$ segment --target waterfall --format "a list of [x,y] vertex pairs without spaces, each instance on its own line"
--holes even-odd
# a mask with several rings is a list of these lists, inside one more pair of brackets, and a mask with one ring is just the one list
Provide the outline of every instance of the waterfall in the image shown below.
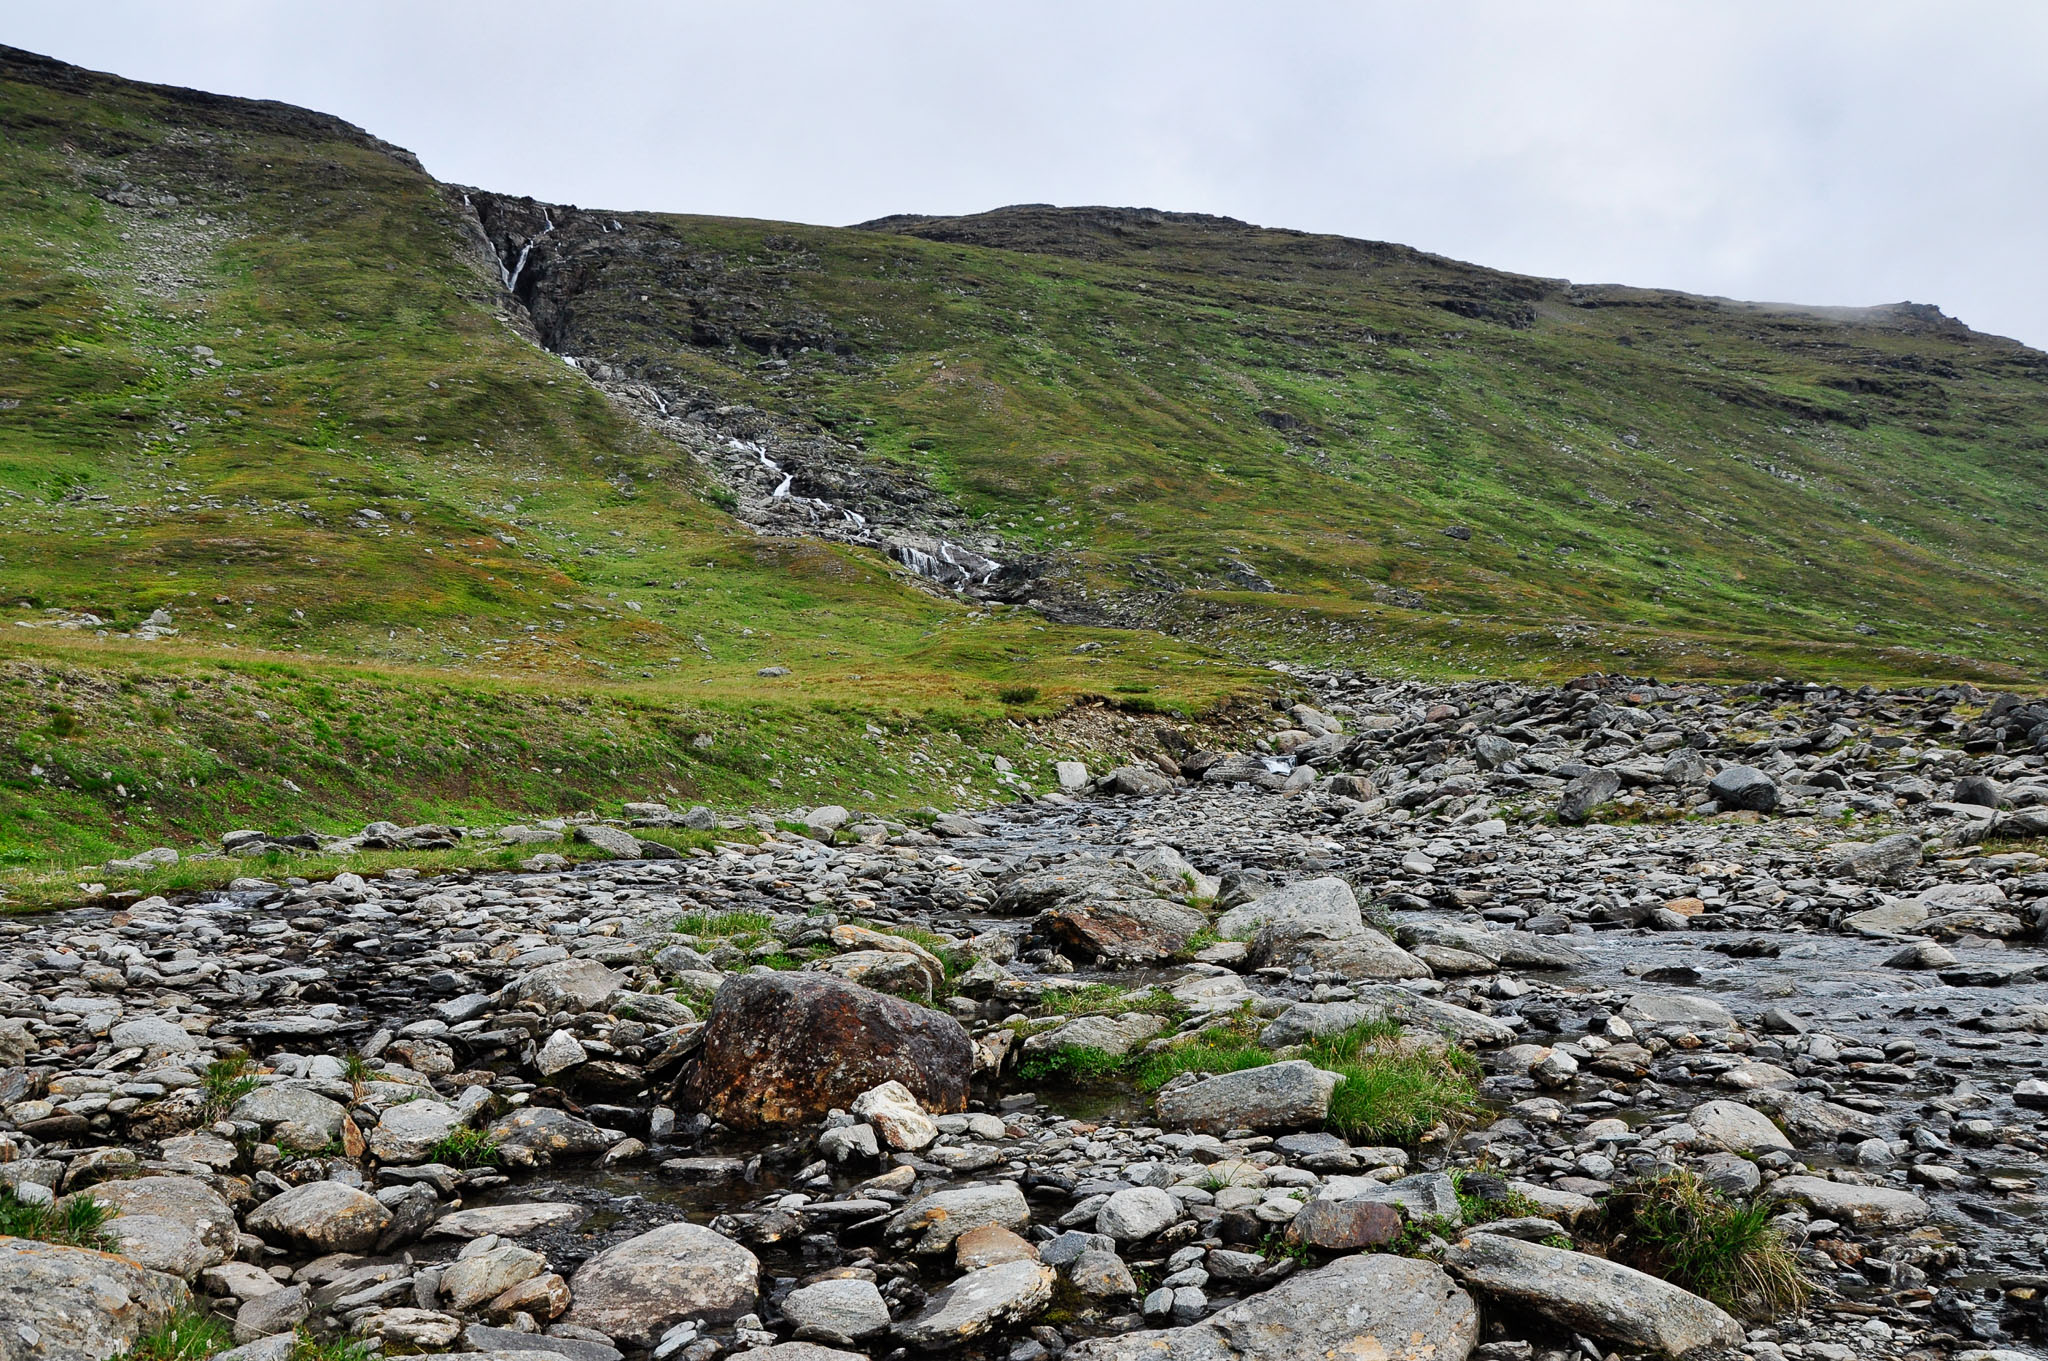
[[542,231],[523,245],[513,266],[508,271],[501,263],[501,273],[507,292],[516,292],[516,285],[522,274],[530,253],[535,243],[555,230],[555,225],[544,210],[543,215],[544,227]]
[[780,482],[771,494],[771,499],[786,499],[790,497],[790,490],[793,480],[793,474],[785,474]]
[[889,545],[892,554],[918,575],[952,586],[985,585],[1002,569],[1002,563],[965,547],[941,540],[936,554],[910,544],[899,542]]

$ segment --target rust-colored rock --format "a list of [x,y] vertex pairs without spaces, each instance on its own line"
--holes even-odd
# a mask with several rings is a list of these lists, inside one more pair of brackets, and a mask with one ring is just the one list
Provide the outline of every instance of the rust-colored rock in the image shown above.
[[974,1050],[965,1029],[950,1017],[828,975],[807,972],[743,975],[729,979],[718,991],[707,1019],[701,1052],[680,1081],[679,1100],[737,1129],[762,1128],[817,1120],[834,1107],[847,1108],[862,1093],[892,1079],[905,1085],[931,1113],[964,1111]]

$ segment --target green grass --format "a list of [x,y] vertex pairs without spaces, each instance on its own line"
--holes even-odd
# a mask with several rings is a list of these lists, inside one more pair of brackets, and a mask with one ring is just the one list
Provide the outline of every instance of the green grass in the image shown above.
[[767,913],[735,910],[722,912],[696,911],[688,913],[679,919],[675,927],[676,932],[707,940],[726,941],[744,947],[762,940],[773,928],[773,917]]
[[260,1084],[254,1070],[256,1065],[246,1052],[236,1051],[208,1063],[201,1075],[202,1104],[201,1111],[203,1121],[210,1122],[220,1119],[243,1097],[256,1090]]
[[70,1196],[51,1204],[32,1204],[17,1198],[12,1188],[0,1187],[0,1235],[39,1240],[63,1245],[113,1251],[118,1241],[103,1227],[116,1216],[116,1211],[87,1195]]
[[212,1315],[192,1308],[174,1313],[167,1321],[140,1335],[131,1349],[121,1355],[120,1361],[201,1361],[233,1346],[232,1333],[227,1323]]
[[1311,1041],[1304,1055],[1321,1068],[1338,1073],[1341,1079],[1332,1095],[1326,1125],[1349,1138],[1387,1144],[1412,1145],[1440,1123],[1457,1125],[1478,1109],[1477,1063],[1465,1051],[1448,1042],[1438,1049],[1406,1041],[1397,1022],[1367,1022],[1336,1036]]
[[437,1142],[430,1151],[428,1160],[462,1168],[471,1168],[492,1165],[497,1157],[499,1145],[486,1131],[467,1127],[457,1129]]
[[1273,1053],[1259,1045],[1245,1026],[1224,1024],[1208,1027],[1169,1046],[1137,1057],[1132,1069],[1133,1080],[1142,1091],[1154,1092],[1180,1074],[1193,1072],[1216,1074],[1263,1066],[1275,1062]]
[[1761,1199],[1738,1202],[1728,1200],[1687,1171],[1680,1170],[1628,1186],[1607,1201],[1608,1225],[1615,1235],[1608,1255],[1669,1280],[1739,1315],[1763,1320],[1799,1310],[1810,1289],[1782,1232],[1771,1222],[1775,1210]]
[[1040,999],[1040,1008],[1046,1015],[1065,1019],[1091,1015],[1112,1016],[1135,1014],[1148,1014],[1177,1018],[1186,1014],[1186,1008],[1164,987],[1131,988],[1112,983],[1094,983],[1071,987],[1052,986],[1046,988]]
[[1098,1047],[1069,1044],[1060,1044],[1026,1055],[1019,1063],[1017,1074],[1020,1081],[1035,1083],[1050,1079],[1074,1084],[1095,1084],[1117,1079],[1129,1070],[1128,1056],[1116,1055]]
[[380,1353],[368,1344],[358,1341],[338,1340],[324,1340],[303,1325],[296,1330],[287,1361],[374,1361]]

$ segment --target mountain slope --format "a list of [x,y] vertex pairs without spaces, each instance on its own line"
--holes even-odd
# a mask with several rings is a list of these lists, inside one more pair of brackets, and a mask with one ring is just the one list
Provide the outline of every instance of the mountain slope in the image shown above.
[[520,287],[550,347],[679,400],[742,400],[848,460],[925,480],[994,557],[1028,560],[1046,575],[1024,590],[1078,618],[1148,622],[1258,650],[1383,658],[1419,633],[1448,643],[1454,667],[1540,667],[1596,636],[1661,664],[1738,669],[1763,659],[1893,669],[1917,652],[1932,671],[1972,662],[2039,670],[2048,569],[2030,547],[2048,520],[2048,357],[1910,304],[1866,310],[1782,307],[1506,275],[1396,246],[1256,228],[1223,219],[1135,210],[1022,207],[959,219],[893,218],[847,230],[656,214],[594,213],[482,196],[482,214],[503,256],[533,243]]
[[[759,534],[720,508],[729,498],[706,469],[535,343],[460,193],[429,178],[408,155],[338,120],[300,110],[130,82],[0,49],[0,694],[0,863],[78,846],[128,847],[150,827],[469,814],[495,807],[555,812],[665,788],[749,800],[868,788],[884,799],[949,788],[962,774],[878,759],[873,729],[936,721],[941,744],[1018,709],[994,698],[1005,683],[1038,687],[1042,712],[1079,693],[1129,691],[1193,709],[1242,689],[1245,675],[1157,637],[1109,637],[955,599],[870,548]],[[824,736],[789,736],[817,705],[843,705]]]

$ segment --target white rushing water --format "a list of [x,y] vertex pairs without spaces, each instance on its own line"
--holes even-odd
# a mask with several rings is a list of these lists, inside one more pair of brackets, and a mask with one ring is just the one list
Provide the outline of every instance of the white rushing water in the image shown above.
[[507,291],[516,291],[516,285],[523,272],[533,246],[541,239],[555,230],[555,225],[545,211],[543,215],[544,227],[542,231],[523,245],[514,264],[508,269],[501,265],[501,274]]
[[907,566],[919,575],[950,585],[985,585],[1001,570],[1003,563],[951,542],[941,541],[937,552],[933,553],[909,544],[898,543],[891,545],[892,552]]

